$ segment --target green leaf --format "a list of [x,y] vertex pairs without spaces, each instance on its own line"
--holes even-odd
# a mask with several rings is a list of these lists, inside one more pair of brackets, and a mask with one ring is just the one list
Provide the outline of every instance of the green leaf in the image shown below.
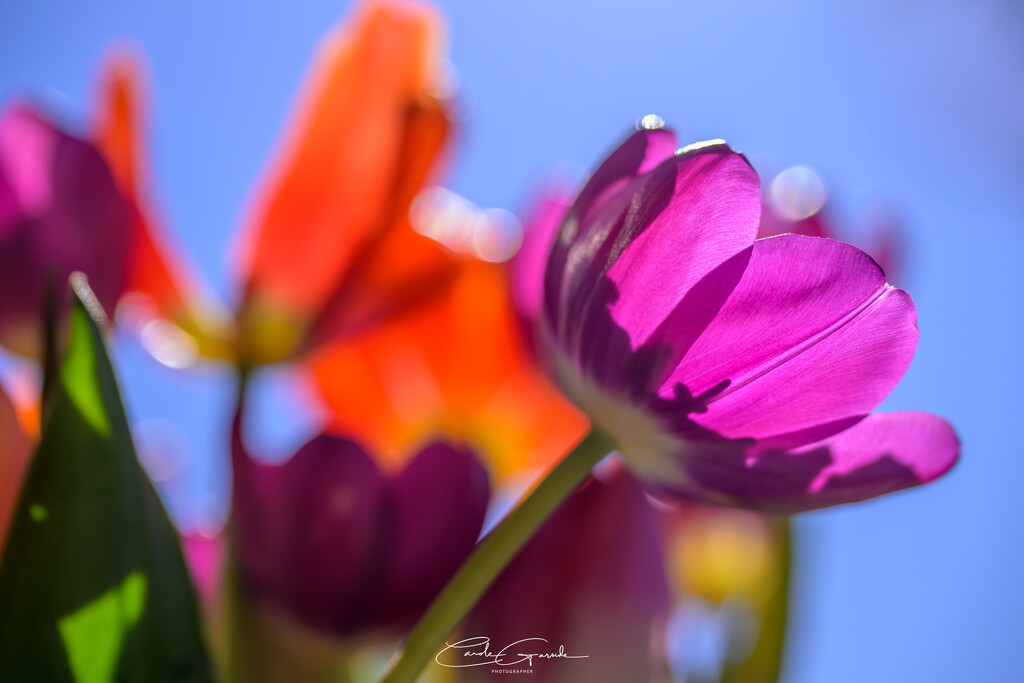
[[175,531],[150,482],[137,461],[113,371],[95,318],[103,315],[84,280],[73,277],[74,291],[68,348],[58,373],[53,379],[41,439],[22,490],[0,572],[0,680],[93,683],[113,681],[212,681],[211,666],[201,634],[199,612]]

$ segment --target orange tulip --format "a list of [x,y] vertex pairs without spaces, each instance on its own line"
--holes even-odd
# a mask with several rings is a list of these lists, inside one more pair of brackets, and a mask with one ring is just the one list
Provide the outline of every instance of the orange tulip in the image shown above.
[[314,355],[309,363],[319,390],[334,415],[334,429],[354,435],[381,453],[389,454],[394,462],[439,432],[472,443],[486,453],[500,481],[531,470],[537,473],[560,457],[586,433],[587,421],[540,372],[524,342],[508,294],[508,269],[502,264],[471,262],[466,265],[445,296],[394,323]]
[[200,289],[197,279],[171,247],[153,210],[145,158],[142,80],[137,63],[130,55],[116,55],[107,64],[101,81],[93,139],[109,165],[121,192],[131,201],[133,213],[133,228],[125,293],[132,305],[131,313],[139,317],[135,322],[141,325],[157,320],[171,322],[188,335],[200,354],[223,358],[230,357],[228,333],[224,322],[225,314],[216,308],[208,294]]
[[241,312],[246,362],[256,364],[284,360],[330,339],[353,334],[365,326],[392,315],[436,293],[453,275],[457,264],[443,248],[408,228],[408,207],[430,171],[447,135],[448,123],[444,102],[429,94],[437,73],[438,19],[428,6],[375,2],[362,7],[352,23],[330,35],[320,51],[283,146],[259,192],[250,219],[246,222],[241,257],[245,289]]

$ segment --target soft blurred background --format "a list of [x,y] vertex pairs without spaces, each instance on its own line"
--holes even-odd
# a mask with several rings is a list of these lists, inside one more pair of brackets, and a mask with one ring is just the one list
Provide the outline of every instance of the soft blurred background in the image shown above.
[[[444,2],[463,118],[445,184],[480,205],[523,211],[534,191],[554,172],[578,176],[598,161],[641,115],[657,113],[676,129],[683,142],[722,137],[749,155],[766,180],[785,167],[805,163],[826,180],[830,206],[851,238],[881,210],[902,220],[905,259],[898,283],[913,293],[923,334],[912,368],[882,408],[931,410],[952,420],[964,442],[962,462],[947,478],[919,490],[801,517],[789,679],[792,683],[887,681],[1010,681],[1024,676],[1024,544],[1022,538],[1024,462],[1018,452],[1024,378],[1022,315],[1024,232],[1024,4],[1017,2],[701,3],[524,1],[512,3]],[[233,299],[230,259],[243,212],[274,148],[315,47],[328,28],[349,11],[347,3],[84,3],[41,1],[0,6],[0,97],[29,91],[73,126],[90,120],[100,66],[113,45],[128,44],[144,57],[149,77],[149,137],[153,177],[166,224],[225,302]],[[124,338],[115,352],[132,418],[177,521],[190,529],[214,524],[223,513],[225,429],[232,388],[226,374],[206,367],[183,374],[159,366],[135,341]],[[311,419],[280,402],[262,408],[276,439],[294,440]]]

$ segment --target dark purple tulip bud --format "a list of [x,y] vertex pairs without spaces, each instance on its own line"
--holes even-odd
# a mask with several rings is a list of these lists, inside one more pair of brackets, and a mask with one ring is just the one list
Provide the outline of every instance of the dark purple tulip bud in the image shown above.
[[403,471],[391,477],[381,472],[372,458],[355,442],[327,435],[317,436],[280,466],[258,463],[244,451],[237,417],[233,440],[235,542],[245,589],[258,601],[313,630],[346,639],[372,631],[404,627],[416,619],[468,555],[481,530],[490,492],[486,471],[471,451],[442,443],[432,444],[420,452]]
[[409,627],[425,610],[466,558],[480,534],[489,498],[489,485],[486,471],[470,450],[438,442],[424,448],[391,483],[391,506],[387,536],[391,543],[378,602],[373,610],[379,624],[401,628]]

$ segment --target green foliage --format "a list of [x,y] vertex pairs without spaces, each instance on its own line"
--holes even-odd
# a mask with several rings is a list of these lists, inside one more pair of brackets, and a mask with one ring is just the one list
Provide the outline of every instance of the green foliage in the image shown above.
[[136,457],[117,385],[97,322],[89,311],[97,312],[95,301],[84,282],[75,282],[68,349],[58,372],[51,378],[41,438],[21,493],[0,572],[0,680],[93,683],[112,681],[199,682],[212,680],[212,669],[201,634],[199,611],[175,531]]

